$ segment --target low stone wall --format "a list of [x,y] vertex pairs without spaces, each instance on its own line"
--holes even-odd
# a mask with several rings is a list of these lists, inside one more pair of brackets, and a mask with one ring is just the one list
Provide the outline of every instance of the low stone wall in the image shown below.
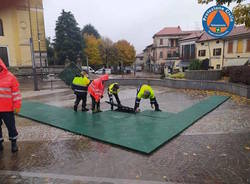
[[[19,76],[32,76],[33,74],[33,72],[32,67],[12,67],[10,70],[14,75]],[[37,67],[36,71],[38,76],[39,75],[40,75],[45,72],[51,74],[58,74],[60,73],[65,69],[64,66],[52,66],[50,67],[45,67],[42,69],[38,67]]]
[[217,80],[221,79],[221,70],[188,70],[190,71],[185,71],[185,78],[191,80]]
[[232,83],[228,83],[212,81],[191,80],[187,80],[169,79],[157,80],[159,79],[111,79],[106,83],[110,84],[114,82],[118,82],[121,85],[131,85],[138,86],[142,84],[148,84],[154,86],[163,86],[172,88],[185,89],[190,89],[207,90],[211,90],[228,92],[234,94],[250,99],[250,86]]

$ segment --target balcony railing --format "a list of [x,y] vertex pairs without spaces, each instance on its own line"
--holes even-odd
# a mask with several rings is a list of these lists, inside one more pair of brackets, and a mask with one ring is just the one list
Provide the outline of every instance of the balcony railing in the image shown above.
[[180,56],[180,54],[178,53],[169,53],[168,55],[167,53],[167,58],[179,58]]

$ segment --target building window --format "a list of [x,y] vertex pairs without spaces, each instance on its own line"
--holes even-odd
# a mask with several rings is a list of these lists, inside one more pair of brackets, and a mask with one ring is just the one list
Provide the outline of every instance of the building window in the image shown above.
[[216,69],[220,69],[220,64],[217,64],[216,67]]
[[237,53],[242,53],[243,51],[243,40],[238,40],[237,49]]
[[0,47],[0,57],[8,68],[9,65],[9,61],[8,56],[7,47]]
[[246,52],[250,52],[250,39],[248,39],[247,42],[247,47]]
[[171,47],[174,47],[174,41],[175,40],[171,39]]
[[184,48],[183,52],[184,52],[183,56],[185,57],[182,59],[190,59],[190,45],[185,45]]
[[220,43],[218,39],[216,42],[216,44],[219,44]]
[[163,45],[163,39],[160,39],[160,45]]
[[206,56],[206,50],[199,50],[198,55],[199,57],[203,57]]
[[202,42],[201,45],[204,45],[204,42]]
[[228,53],[233,53],[233,41],[229,41],[231,42],[228,42]]
[[4,36],[3,28],[3,24],[1,18],[0,20],[0,36]]
[[217,49],[213,49],[213,56],[220,56],[221,54],[221,48],[215,48]]
[[191,44],[191,52],[190,50],[191,54],[190,52],[190,58],[193,59],[195,58],[195,44]]
[[160,58],[163,58],[163,52],[161,50],[160,54]]

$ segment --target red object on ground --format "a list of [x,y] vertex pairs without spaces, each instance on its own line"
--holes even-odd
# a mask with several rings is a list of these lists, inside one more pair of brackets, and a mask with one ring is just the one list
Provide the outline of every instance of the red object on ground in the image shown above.
[[0,71],[0,112],[11,112],[21,108],[21,95],[19,89],[19,84],[15,76],[10,72],[9,72],[7,68],[1,59],[0,60],[0,66],[2,69],[2,71]]
[[103,75],[99,78],[92,81],[88,88],[88,92],[94,97],[96,102],[99,102],[104,93],[104,87],[105,87],[103,83],[103,82],[108,80],[108,75],[106,74],[107,75]]

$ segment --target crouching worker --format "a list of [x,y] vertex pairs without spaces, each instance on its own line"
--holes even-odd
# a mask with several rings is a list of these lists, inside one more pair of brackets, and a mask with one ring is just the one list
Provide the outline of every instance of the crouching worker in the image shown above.
[[105,85],[104,87],[104,82],[108,80],[108,75],[102,75],[101,77],[96,79],[91,82],[88,88],[88,91],[91,97],[92,101],[92,112],[94,112],[92,113],[101,112],[100,107],[100,100],[103,96],[104,92]]
[[81,76],[79,77],[75,77],[72,83],[72,89],[73,89],[76,96],[76,98],[74,106],[74,111],[77,112],[77,109],[80,102],[82,99],[82,112],[90,110],[86,108],[87,94],[88,90],[88,86],[90,82],[90,81],[87,76],[87,72],[86,71],[82,71],[84,72],[81,72]]
[[18,151],[18,147],[16,143],[18,134],[17,130],[16,130],[14,113],[18,113],[20,112],[21,104],[21,95],[19,89],[19,84],[15,76],[8,71],[5,65],[1,59],[0,60],[0,152],[3,151],[3,142],[2,129],[1,127],[4,122],[8,130],[9,135],[9,139],[11,142],[11,150],[13,153]]
[[119,89],[119,85],[118,83],[114,83],[110,85],[108,89],[108,94],[111,107],[111,110],[113,110],[113,105],[114,107],[113,102],[114,104],[113,100],[113,96],[114,96],[118,105],[118,110],[121,106],[121,103],[118,95]]
[[159,108],[159,106],[155,97],[153,89],[148,85],[142,85],[137,89],[137,93],[134,109],[135,112],[138,112],[139,104],[140,106],[140,101],[143,97],[143,99],[148,99],[148,98],[150,99],[150,103],[152,108],[155,108],[155,111],[162,111]]

